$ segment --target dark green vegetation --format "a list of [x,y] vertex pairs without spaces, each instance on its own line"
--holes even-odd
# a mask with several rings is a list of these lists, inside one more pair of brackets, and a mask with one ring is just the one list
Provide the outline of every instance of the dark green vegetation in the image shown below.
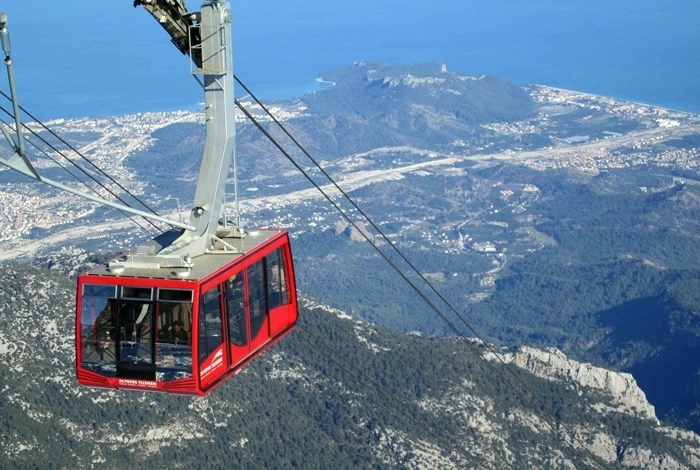
[[665,143],[668,145],[682,149],[692,149],[697,148],[700,144],[700,134],[695,134],[693,135],[688,135],[681,139],[668,141]]
[[[562,457],[578,464],[585,455],[563,445],[559,436],[538,419],[461,340],[406,336],[341,316],[326,308],[305,300],[296,331],[205,399],[198,399],[131,392],[112,392],[86,389],[77,385],[73,377],[72,300],[75,284],[63,275],[24,265],[5,265],[0,275],[2,287],[0,307],[0,389],[4,398],[0,402],[1,468],[122,468],[140,466],[151,468],[374,468],[456,467],[525,469],[563,466]],[[517,374],[541,397],[547,419],[555,417],[570,428],[588,429],[577,436],[589,446],[602,432],[610,436],[622,457],[627,449],[644,448],[683,463],[686,458],[677,441],[665,435],[653,421],[618,412],[596,413],[591,406],[611,400],[610,396],[577,385],[541,380],[515,367]],[[76,260],[61,260],[66,266]]]
[[[423,302],[406,282],[391,270],[388,264],[366,242],[352,241],[343,236],[330,232],[312,233],[301,236],[292,243],[296,259],[298,283],[302,291],[310,291],[334,305],[340,306],[350,313],[398,331],[409,332],[414,330],[440,334],[449,332],[447,325],[432,311],[428,310]],[[440,290],[447,295],[464,295],[478,291],[478,281],[472,278],[471,273],[490,268],[488,261],[474,254],[453,255],[419,250],[406,249],[406,255],[428,273],[432,273],[440,279]],[[422,282],[414,275],[407,275],[408,279],[417,284]],[[389,257],[401,265],[396,256]]]
[[205,135],[204,125],[192,123],[179,123],[157,130],[153,133],[156,143],[146,151],[136,152],[128,157],[126,164],[134,168],[138,168],[139,174],[147,175],[146,180],[150,182],[149,192],[160,194],[172,194],[189,201],[194,197],[194,188],[201,158]]
[[323,79],[333,82],[333,86],[303,97],[311,116],[300,121],[302,138],[324,157],[338,157],[386,146],[410,145],[422,148],[447,149],[456,138],[477,143],[483,134],[478,125],[496,122],[508,122],[527,118],[535,115],[535,104],[524,90],[505,80],[495,77],[463,77],[446,71],[442,64],[427,64],[420,66],[392,66],[374,63],[357,63],[352,66],[323,73]]
[[493,295],[486,301],[471,308],[470,316],[486,320],[487,328],[505,343],[554,344],[577,357],[632,372],[662,417],[677,407],[684,408],[698,400],[693,390],[700,367],[700,289],[700,241],[697,237],[700,218],[700,189],[693,186],[675,185],[651,194],[634,191],[639,179],[649,175],[646,171],[620,171],[601,175],[584,184],[553,180],[539,182],[543,201],[536,209],[543,218],[535,227],[558,242],[512,264],[507,275],[498,281]]

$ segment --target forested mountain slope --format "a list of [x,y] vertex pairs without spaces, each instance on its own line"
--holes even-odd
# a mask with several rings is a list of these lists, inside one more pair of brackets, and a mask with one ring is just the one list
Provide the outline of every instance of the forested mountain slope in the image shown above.
[[[700,116],[651,106],[538,85],[521,88],[493,76],[453,74],[440,64],[408,66],[358,63],[320,75],[333,85],[297,99],[269,104],[271,110],[388,236],[386,241],[364,220],[363,225],[380,250],[396,245],[482,335],[498,346],[556,348],[571,358],[633,374],[660,419],[700,432],[700,177]],[[403,335],[413,332],[437,338],[453,333],[382,260],[259,131],[239,116],[237,132],[238,182],[244,226],[286,228],[291,233],[299,290],[329,305]],[[116,175],[159,212],[177,218],[176,209],[186,214],[203,145],[203,121],[200,112],[176,112],[56,121],[57,130],[68,135],[110,174]],[[118,252],[135,245],[146,236],[121,215],[32,184],[0,185],[0,258],[33,262],[39,254]],[[322,186],[330,184],[248,97],[240,97],[244,104]],[[69,179],[56,164],[37,154],[48,174],[63,182]],[[355,209],[339,198],[335,200],[358,221]],[[0,181],[11,181],[7,171],[0,171]],[[2,332],[22,331],[19,325]]]
[[[543,402],[532,409],[523,403],[463,341],[399,334],[385,330],[303,297],[300,321],[296,331],[206,398],[171,397],[140,392],[91,390],[78,386],[73,376],[73,282],[62,274],[24,265],[4,264],[0,276],[2,288],[0,308],[0,416],[0,465],[4,468],[120,468],[142,466],[153,468],[218,468],[230,466],[253,468],[588,468],[590,462],[606,467],[689,468],[700,466],[700,437],[660,425],[633,378],[567,360],[560,352],[529,349],[501,350],[503,359]],[[511,375],[478,343],[474,343],[500,374]],[[546,421],[559,422],[556,432]]]

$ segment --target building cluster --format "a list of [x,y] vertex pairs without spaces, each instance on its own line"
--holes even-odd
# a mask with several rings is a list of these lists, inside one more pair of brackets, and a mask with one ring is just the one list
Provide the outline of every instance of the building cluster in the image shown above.
[[609,97],[539,85],[534,85],[527,88],[530,94],[536,102],[542,105],[587,108],[615,117],[623,117],[638,120],[644,118],[652,119],[658,127],[674,127],[684,121],[692,121],[696,123],[700,120],[699,116],[693,114],[661,107],[626,101]]

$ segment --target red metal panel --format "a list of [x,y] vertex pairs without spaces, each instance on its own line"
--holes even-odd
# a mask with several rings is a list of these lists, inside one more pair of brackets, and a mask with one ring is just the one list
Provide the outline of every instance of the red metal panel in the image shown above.
[[296,280],[293,259],[291,248],[289,241],[288,235],[285,233],[287,243],[284,247],[285,252],[285,260],[287,269],[289,284],[290,307],[288,319],[289,324],[292,325],[296,323],[298,316],[298,306],[297,301]]
[[[288,234],[283,231],[204,278],[199,282],[193,280],[89,274],[81,275],[78,280],[76,296],[76,370],[79,384],[95,387],[123,388],[193,395],[205,395],[241,369],[291,331],[298,317],[296,288],[291,249]],[[160,382],[119,377],[107,377],[81,367],[81,330],[82,287],[86,284],[177,289],[189,289],[194,291],[191,336],[192,360],[192,377],[166,382]],[[225,312],[222,316],[223,342],[200,366],[198,359],[199,337],[199,302],[201,293],[228,279],[233,272],[244,272],[247,267],[277,249],[282,247],[288,283],[289,304],[278,307],[269,312],[257,337],[246,346],[241,347],[231,344],[228,337],[228,320]],[[246,308],[247,321],[249,325],[250,317]],[[222,299],[222,313],[226,311]]]
[[293,326],[290,326],[289,329],[282,331],[278,336],[273,338],[266,344],[264,346],[248,355],[242,362],[235,364],[230,368],[217,380],[211,383],[209,388],[203,391],[202,395],[208,394],[228,379],[237,373],[260,355],[276,344],[281,339],[292,331]]
[[163,383],[162,388],[166,391],[175,393],[186,394],[192,394],[197,393],[202,394],[197,387],[195,377],[190,378],[168,382]]
[[[192,314],[191,341],[190,339],[192,354],[192,372],[196,384],[201,383],[198,379],[200,370],[200,366],[198,358],[199,342],[199,324],[200,302],[202,292],[203,292],[201,283],[197,283],[197,288],[194,293]],[[203,396],[202,387],[196,385],[197,392]]]
[[80,384],[80,375],[81,369],[80,365],[82,361],[82,341],[81,322],[82,300],[82,286],[79,277],[76,288],[76,304],[75,327],[75,333],[76,375]]
[[230,348],[231,367],[234,368],[239,364],[243,362],[250,353],[250,345],[242,346],[238,346],[229,343]]
[[273,336],[285,327],[287,323],[287,306],[285,305],[272,309],[269,313],[270,331],[270,335]]
[[225,343],[223,343],[218,347],[216,348],[200,366],[199,374],[200,386],[202,389],[206,389],[210,384],[226,372],[227,368],[226,360]]
[[109,387],[110,385],[109,379],[99,374],[89,371],[85,370],[78,366],[77,371],[77,376],[79,383],[89,386],[100,387]]

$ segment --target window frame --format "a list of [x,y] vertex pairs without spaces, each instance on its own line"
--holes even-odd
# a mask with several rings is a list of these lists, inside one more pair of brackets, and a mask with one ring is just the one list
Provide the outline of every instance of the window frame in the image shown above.
[[[198,363],[201,365],[224,341],[224,320],[222,317],[223,312],[222,305],[222,284],[218,283],[205,292],[201,293],[198,316]],[[216,331],[210,329],[210,325],[214,320],[213,318],[209,320],[207,318],[210,314],[218,311],[218,322],[219,324],[218,331],[220,339],[217,344],[211,342],[212,338],[216,337]],[[212,299],[205,299],[212,291],[216,291],[216,295],[212,295]],[[208,305],[216,305],[217,310],[208,310]],[[213,303],[214,299],[216,299],[216,303]]]

